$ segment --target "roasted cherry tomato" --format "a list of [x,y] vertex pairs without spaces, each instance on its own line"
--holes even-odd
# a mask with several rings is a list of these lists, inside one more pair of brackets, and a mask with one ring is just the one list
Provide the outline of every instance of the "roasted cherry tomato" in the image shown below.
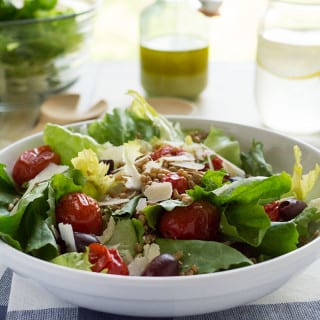
[[171,172],[170,172],[161,179],[161,182],[169,182],[172,184],[172,188],[177,190],[180,194],[185,192],[185,190],[189,187],[187,179],[183,176],[178,175],[177,173]]
[[177,207],[171,211],[166,212],[160,217],[159,228],[161,235],[165,238],[185,240],[215,240],[218,234],[220,219],[220,214],[218,208],[208,202],[202,201],[195,201],[190,206],[184,207]]
[[214,156],[211,160],[211,162],[213,166],[214,170],[219,170],[223,168],[223,161],[220,157],[216,156]]
[[79,192],[75,192],[64,195],[57,204],[55,209],[57,223],[63,222],[61,223],[71,224],[73,228],[73,231],[91,234],[100,235],[102,232],[103,225],[102,224],[102,217],[101,210],[96,200],[89,196],[83,193]]
[[265,205],[264,204],[264,209],[267,214],[269,217],[271,221],[280,221],[279,205],[279,201],[274,201]]
[[164,145],[162,146],[161,146],[154,151],[152,152],[151,156],[152,160],[156,160],[164,156],[175,156],[180,154],[184,152],[181,148],[169,145]]
[[60,157],[57,153],[53,152],[49,146],[45,145],[33,149],[27,150],[23,152],[15,163],[13,169],[12,176],[14,180],[18,185],[22,185],[33,178],[44,169],[51,163],[60,164]]
[[109,249],[104,245],[97,243],[91,243],[89,246],[89,262],[94,265],[90,268],[95,272],[100,272],[107,269],[107,273],[112,274],[125,275],[129,275],[128,269],[126,265],[123,261],[117,249],[111,248]]

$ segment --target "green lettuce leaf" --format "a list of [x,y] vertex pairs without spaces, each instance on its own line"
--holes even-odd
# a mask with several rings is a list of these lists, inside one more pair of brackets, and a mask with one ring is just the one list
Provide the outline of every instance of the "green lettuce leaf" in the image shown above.
[[139,195],[131,199],[120,208],[113,212],[113,215],[116,216],[128,215],[130,218],[135,213],[138,202],[141,197],[141,195]]
[[216,201],[221,205],[226,204],[232,202],[243,203],[241,204],[250,203],[257,203],[263,199],[267,199],[271,201],[275,199],[279,199],[281,196],[289,191],[291,187],[291,178],[289,174],[283,172],[283,173],[271,176],[272,177],[253,177],[236,181],[229,184],[225,184],[220,188],[214,190],[213,193],[217,196]]
[[225,170],[207,170],[202,178],[201,183],[204,187],[206,191],[212,191],[220,187],[224,184],[224,181],[223,181],[226,174]]
[[186,205],[185,203],[179,200],[175,200],[169,199],[171,200],[166,200],[159,203],[146,206],[142,211],[144,214],[148,225],[151,229],[156,230],[157,228],[158,222],[161,216],[164,211],[171,211],[177,207],[185,207]]
[[79,133],[73,132],[66,128],[59,125],[51,124],[47,124],[44,130],[43,138],[44,142],[52,148],[52,150],[59,154],[61,158],[61,163],[67,165],[71,166],[71,160],[77,156],[79,152],[85,149],[90,149],[97,153],[101,150],[102,146],[97,143],[94,139],[86,135]]
[[211,149],[217,153],[237,166],[241,167],[240,151],[240,147],[239,142],[234,139],[228,135],[226,135],[223,131],[216,128],[211,128],[211,129],[207,137],[204,141],[204,143],[207,147]]
[[178,252],[183,252],[182,265],[182,271],[187,271],[195,264],[198,268],[199,274],[217,272],[215,271],[226,270],[251,265],[252,261],[235,249],[229,246],[219,242],[194,240],[176,240],[157,238],[156,242],[160,247],[161,253],[165,253],[174,254]]
[[17,195],[18,193],[15,188],[14,182],[13,181],[9,175],[6,170],[6,165],[0,163],[0,192],[3,193]]
[[270,226],[270,220],[263,208],[263,206],[255,204],[243,204],[239,205],[231,205],[227,207],[221,216],[220,227],[222,233],[227,236],[241,240],[255,247],[260,245],[267,231]]
[[54,222],[54,199],[48,199],[53,197],[53,196],[48,187],[48,181],[37,185],[21,198],[13,210],[7,215],[0,216],[0,233],[3,240],[8,241],[17,248],[22,248],[22,250],[33,255],[45,260],[49,260],[58,255],[59,249],[57,244],[51,227]]
[[261,253],[269,256],[274,257],[282,255],[296,249],[299,242],[299,234],[297,230],[296,225],[292,220],[288,222],[273,222],[269,229],[267,231],[259,248]]
[[288,196],[292,195],[296,198],[300,200],[305,200],[308,202],[312,199],[318,197],[320,188],[320,181],[319,177],[320,173],[320,167],[317,163],[312,171],[311,169],[307,174],[303,174],[303,167],[301,163],[302,155],[300,148],[298,146],[294,146],[294,153],[295,161],[293,169],[292,180],[292,186]]
[[117,222],[114,231],[110,240],[105,244],[108,246],[117,248],[121,256],[126,256],[128,251],[133,258],[136,253],[135,247],[138,242],[137,234],[136,231],[135,226],[130,218],[125,218],[117,220]]
[[50,181],[51,186],[54,191],[55,199],[57,201],[59,201],[62,196],[69,193],[74,192],[79,192],[83,191],[85,182],[85,180],[83,176],[80,171],[71,169],[61,174],[55,174],[51,179],[51,183]]
[[320,211],[319,211],[315,208],[307,208],[297,216],[294,220],[295,223],[297,227],[298,233],[299,231],[299,241],[302,245],[303,244],[307,243],[312,240],[317,236],[320,229]]
[[87,271],[92,271],[91,268],[91,264],[89,261],[87,252],[82,253],[73,252],[69,252],[71,253],[66,253],[58,256],[51,260],[51,262],[56,264],[59,265],[76,269]]

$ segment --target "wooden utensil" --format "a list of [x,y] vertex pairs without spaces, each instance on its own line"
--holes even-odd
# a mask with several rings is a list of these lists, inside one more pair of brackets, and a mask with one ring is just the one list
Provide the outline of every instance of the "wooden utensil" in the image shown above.
[[104,100],[100,100],[87,110],[83,112],[83,111],[80,112],[77,107],[81,95],[75,94],[62,94],[60,95],[56,95],[49,98],[43,103],[40,109],[40,115],[39,120],[35,127],[31,130],[30,134],[32,134],[41,131],[48,122],[62,125],[77,122],[98,118],[100,116],[106,111],[107,106],[107,102]]

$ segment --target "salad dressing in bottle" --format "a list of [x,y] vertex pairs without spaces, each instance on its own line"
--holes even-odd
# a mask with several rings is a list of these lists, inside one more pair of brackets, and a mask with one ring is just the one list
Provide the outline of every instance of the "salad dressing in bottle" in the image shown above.
[[192,99],[197,98],[202,91],[206,88],[208,77],[208,67],[209,45],[207,35],[208,30],[207,25],[207,18],[197,10],[192,1],[186,0],[158,0],[142,12],[140,18],[140,55],[141,81],[144,89],[149,96],[172,96]]

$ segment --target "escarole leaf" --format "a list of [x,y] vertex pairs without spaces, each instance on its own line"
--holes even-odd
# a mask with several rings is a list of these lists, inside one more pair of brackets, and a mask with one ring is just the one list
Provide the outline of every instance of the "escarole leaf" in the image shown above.
[[120,146],[127,142],[138,139],[142,139],[148,141],[155,137],[165,140],[174,141],[183,141],[183,134],[181,130],[156,111],[153,107],[149,105],[141,95],[131,89],[128,93],[134,98],[130,106],[126,109],[114,108],[112,113],[106,113],[102,119],[95,121],[88,126],[88,134],[101,144],[108,142],[116,146]]
[[264,157],[263,149],[263,145],[262,143],[255,140],[253,140],[252,143],[250,151],[246,153],[244,152],[241,153],[242,168],[247,172],[245,173],[255,176],[271,176],[272,174],[272,166],[268,163],[266,161]]
[[160,114],[156,112],[156,110],[150,105],[145,100],[140,94],[132,90],[127,91],[134,99],[131,105],[128,109],[129,114],[131,114],[135,119],[146,120],[151,121],[154,125],[160,132],[160,139],[170,141],[184,141],[184,136],[181,130],[173,125],[170,121]]
[[295,163],[293,168],[292,181],[292,186],[289,194],[294,196],[300,200],[311,200],[310,194],[314,194],[316,189],[318,192],[320,188],[319,173],[320,175],[320,167],[317,163],[312,171],[311,169],[307,174],[303,174],[303,167],[301,163],[302,154],[300,148],[296,145],[294,147],[294,151]]
[[102,119],[94,121],[89,125],[87,129],[90,136],[100,143],[104,143],[108,142],[116,146],[121,146],[126,142],[134,140],[138,138],[143,139],[148,141],[155,136],[159,136],[159,132],[150,120],[146,119],[140,119],[136,118],[126,109],[114,108],[111,113],[106,113]]
[[197,266],[199,274],[215,272],[221,270],[226,270],[244,266],[251,265],[252,261],[235,249],[222,243],[212,241],[190,240],[176,240],[159,238],[155,241],[160,247],[160,252],[163,253],[175,254],[177,252],[181,252],[183,255],[182,260],[182,271],[189,271],[193,265]]
[[98,198],[106,193],[111,186],[114,180],[114,178],[107,175],[109,168],[110,167],[103,162],[100,162],[97,155],[92,149],[86,149],[80,152],[79,152],[77,157],[70,160],[74,168],[78,170],[82,173],[86,180],[83,191],[94,198]]

